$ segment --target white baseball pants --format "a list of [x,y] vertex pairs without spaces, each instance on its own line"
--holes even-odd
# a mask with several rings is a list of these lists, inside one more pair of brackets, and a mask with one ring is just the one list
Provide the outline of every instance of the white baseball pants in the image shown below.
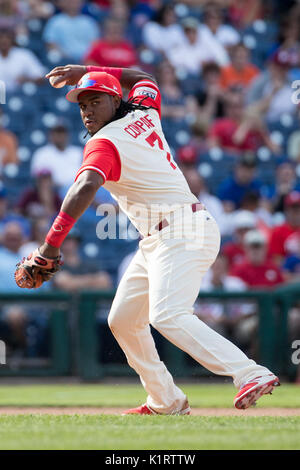
[[[232,376],[234,383],[237,387],[248,380],[271,372],[267,369],[258,365],[247,357],[239,348],[210,328],[193,314],[193,306],[199,292],[202,278],[214,261],[219,251],[220,241],[219,229],[215,221],[207,211],[203,210],[190,215],[184,237],[178,239],[168,238],[168,227],[157,233],[141,240],[138,250],[120,282],[113,302],[108,320],[111,330],[127,358],[129,364],[139,375],[142,383],[148,394],[147,402],[149,406],[159,413],[175,413],[181,409],[186,399],[184,393],[175,385],[172,377],[165,365],[159,358],[150,329],[149,323],[166,338],[212,372],[219,375]],[[195,222],[202,224],[196,239],[190,240],[196,235],[193,226]]]

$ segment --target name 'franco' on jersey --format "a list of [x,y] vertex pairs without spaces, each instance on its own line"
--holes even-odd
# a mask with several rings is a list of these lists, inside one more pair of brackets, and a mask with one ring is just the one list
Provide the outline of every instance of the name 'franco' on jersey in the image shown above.
[[163,133],[160,118],[160,93],[158,88],[153,82],[144,80],[135,84],[129,95],[146,106],[152,106],[157,109],[139,110],[129,113],[123,118],[112,122],[100,129],[85,145],[83,163],[77,174],[76,179],[85,170],[93,170],[99,173],[105,181],[104,186],[117,201],[121,209],[143,236],[147,236],[149,230],[162,220],[169,213],[184,205],[198,202],[197,198],[192,194],[184,176],[172,158],[168,144]]

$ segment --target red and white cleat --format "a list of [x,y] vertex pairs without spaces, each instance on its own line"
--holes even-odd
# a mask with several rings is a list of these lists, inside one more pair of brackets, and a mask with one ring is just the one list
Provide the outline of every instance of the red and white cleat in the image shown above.
[[140,406],[139,407],[130,409],[123,412],[122,415],[151,415],[158,414],[152,410],[148,406],[147,404],[144,404]]
[[242,386],[237,394],[234,399],[234,406],[238,409],[246,409],[255,404],[257,400],[266,394],[271,394],[274,388],[275,387],[280,385],[279,378],[272,374],[268,374],[268,375],[256,377],[256,378]]
[[[144,404],[140,406],[139,407],[130,409],[123,412],[122,415],[160,415],[160,413],[158,413],[151,409],[147,404]],[[189,415],[191,411],[188,402],[186,401],[183,407],[180,411],[172,413],[168,414],[175,415]]]

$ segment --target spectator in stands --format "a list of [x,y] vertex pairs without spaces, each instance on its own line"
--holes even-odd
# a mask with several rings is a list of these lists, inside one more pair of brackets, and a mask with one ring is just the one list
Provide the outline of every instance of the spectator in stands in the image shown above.
[[253,80],[259,73],[259,69],[255,65],[250,62],[249,57],[249,51],[243,43],[239,43],[232,48],[231,57],[232,63],[222,68],[221,72],[220,81],[220,85],[223,89],[227,90],[231,88],[236,86],[240,86],[246,88],[250,85]]
[[138,64],[138,59],[133,45],[131,42],[124,38],[125,30],[125,23],[119,19],[112,17],[106,19],[104,26],[103,37],[92,44],[88,50],[84,60],[86,64],[91,65],[108,66],[113,67],[115,66],[128,68]]
[[298,253],[298,249],[300,237],[300,192],[296,191],[293,191],[284,198],[284,208],[285,222],[282,224],[273,228],[271,235],[269,249],[269,254],[277,264],[281,264],[287,255]]
[[267,191],[264,195],[269,203],[271,212],[284,212],[284,200],[287,195],[293,191],[300,191],[300,185],[297,181],[296,169],[292,162],[285,161],[278,165],[276,169],[275,179],[274,184],[267,187]]
[[0,0],[0,10],[1,14],[0,19],[0,28],[4,27],[5,28],[12,28],[18,32],[23,32],[25,27],[25,21],[26,17],[24,9],[24,5],[18,0]]
[[212,38],[207,38],[207,35],[202,31],[196,18],[192,17],[188,17],[182,21],[182,25],[184,33],[184,39],[181,44],[169,49],[166,54],[169,61],[174,67],[187,75],[198,76],[201,71],[204,64],[213,61],[220,65],[224,65],[228,63],[228,57],[226,52],[221,45]]
[[68,125],[62,120],[58,120],[51,129],[49,135],[49,143],[35,151],[31,163],[31,172],[33,176],[42,170],[48,170],[51,172],[54,184],[60,188],[66,188],[72,184],[82,161],[82,148],[69,144],[69,134]]
[[55,13],[55,6],[52,2],[45,0],[39,1],[41,0],[28,0],[25,8],[26,20],[33,19],[47,20],[47,19]]
[[298,252],[294,254],[288,255],[284,260],[281,266],[283,276],[286,282],[300,283],[300,250],[298,250]]
[[20,251],[21,247],[25,241],[23,230],[22,226],[17,222],[9,222],[3,228],[0,252],[0,257],[1,261],[0,266],[0,292],[17,292],[19,289],[14,280],[14,273],[16,268],[16,264],[21,260]]
[[158,10],[156,15],[153,20],[145,24],[143,31],[143,40],[145,45],[152,50],[158,53],[168,54],[168,51],[181,45],[184,40],[184,35],[181,27],[177,22],[177,20],[173,4],[165,4]]
[[30,239],[26,243],[22,245],[20,250],[21,258],[28,256],[28,253],[31,253],[43,243],[51,225],[48,218],[42,216],[37,218],[32,221]]
[[216,220],[219,226],[222,235],[226,232],[225,227],[226,221],[223,219],[225,218],[223,206],[220,200],[214,195],[210,194],[206,186],[203,177],[199,173],[196,166],[191,165],[190,163],[186,164],[183,159],[184,152],[181,150],[179,153],[179,164],[182,171],[189,185],[191,191],[204,205]]
[[162,111],[162,118],[167,120],[171,122],[174,121],[181,122],[187,114],[188,110],[188,102],[182,91],[174,69],[169,62],[163,61],[158,66],[156,75],[159,85],[162,97],[163,104]]
[[252,159],[245,158],[239,161],[238,161],[234,169],[233,175],[225,179],[221,184],[218,191],[218,197],[223,203],[226,212],[231,212],[231,211],[239,208],[242,200],[246,193],[252,191],[260,192],[261,184],[255,177],[256,168],[255,161]]
[[202,130],[203,134],[206,135],[213,121],[217,118],[222,118],[224,115],[224,92],[220,86],[219,82],[220,80],[221,69],[215,62],[209,62],[203,66],[202,72],[201,89],[192,96],[189,96],[191,108],[196,120],[194,125],[197,126],[198,131]]
[[285,51],[289,54],[294,55],[295,66],[299,67],[300,63],[300,49],[299,22],[299,18],[293,16],[288,13],[282,20],[279,29],[278,38],[278,42],[274,46],[274,51]]
[[19,162],[17,151],[18,147],[18,142],[16,136],[11,131],[7,130],[2,127],[2,109],[0,109],[0,176],[2,173],[4,167],[8,164],[18,164]]
[[5,84],[7,92],[12,92],[17,90],[22,83],[29,81],[39,84],[43,81],[46,70],[33,53],[33,52],[28,49],[15,46],[15,34],[14,30],[5,28],[0,28],[0,75],[1,79]]
[[240,209],[250,211],[254,215],[256,222],[256,227],[266,235],[267,239],[269,239],[271,228],[274,224],[273,215],[269,207],[265,203],[264,195],[265,193],[266,185],[262,184],[259,191],[255,190],[252,190],[245,193],[240,203]]
[[229,272],[229,260],[227,256],[221,253],[213,264],[211,268],[206,274],[203,279],[201,286],[201,292],[203,291],[210,292],[215,290],[234,291],[244,291],[246,287],[245,283],[241,280],[235,277],[232,277]]
[[8,198],[7,191],[4,186],[0,182],[0,243],[2,243],[2,239],[5,228],[9,223],[15,222],[21,226],[23,231],[24,237],[28,237],[30,234],[30,224],[28,220],[22,216],[14,212],[9,209],[9,203]]
[[43,34],[43,38],[49,50],[55,50],[59,52],[65,60],[80,62],[87,52],[93,41],[98,38],[100,33],[98,24],[94,19],[87,15],[81,14],[83,4],[82,0],[59,0],[59,7],[62,12],[51,17],[46,24]]
[[239,155],[245,152],[251,152],[255,153],[261,145],[265,145],[274,153],[280,153],[280,148],[271,139],[267,129],[257,113],[246,108],[243,94],[240,89],[234,89],[227,93],[225,97],[225,117],[216,120],[212,125],[209,131],[209,136],[208,143],[209,147],[219,147],[231,153]]
[[1,315],[0,320],[0,329],[1,339],[5,341],[6,347],[6,353],[10,360],[12,359],[19,358],[24,356],[24,352],[26,348],[26,324],[28,320],[28,314],[22,305],[18,304],[14,304],[6,307]]
[[297,108],[291,98],[291,80],[289,76],[289,70],[298,64],[294,54],[284,51],[278,50],[273,54],[269,60],[267,69],[261,73],[252,83],[247,92],[247,100],[255,114],[262,114],[269,123],[275,122],[279,120],[282,114],[295,115]]
[[298,129],[296,129],[286,137],[285,138],[287,141],[287,155],[289,159],[293,162],[297,164],[300,163],[300,132],[299,128],[300,116],[300,111],[298,106],[298,108],[295,124],[296,124],[298,120]]
[[206,34],[216,41],[225,48],[229,48],[239,43],[240,39],[239,33],[230,25],[224,23],[224,20],[222,10],[219,5],[215,2],[209,2],[206,6],[204,10],[204,23],[202,29]]
[[267,241],[264,235],[259,230],[251,230],[245,235],[244,240],[246,256],[246,261],[236,265],[231,271],[232,276],[235,276],[242,280],[250,288],[272,288],[284,282],[284,280],[280,270],[274,262],[268,259],[268,252]]
[[54,281],[55,286],[60,289],[71,292],[77,292],[80,290],[104,290],[112,288],[112,281],[108,273],[99,269],[99,262],[85,259],[84,262],[80,254],[80,244],[81,238],[79,233],[75,229],[67,237],[62,247],[62,251],[64,259],[64,264],[61,271],[55,276]]
[[7,356],[12,367],[19,366],[23,359],[30,358],[45,358],[49,356],[49,350],[48,321],[41,313],[40,308],[37,317],[19,304],[11,304],[4,307],[0,317],[0,337],[5,343]]
[[18,208],[23,215],[32,219],[44,217],[51,219],[59,212],[62,201],[55,189],[53,183],[51,172],[49,169],[39,169],[35,175],[34,186],[31,187],[24,191],[18,204]]
[[233,240],[228,242],[223,245],[221,251],[223,255],[227,257],[228,263],[228,269],[231,271],[234,266],[244,261],[245,257],[245,252],[244,239],[246,234],[251,230],[256,229],[256,222],[254,214],[252,212],[245,210],[240,210],[235,213],[233,220],[234,232],[233,236]]
[[230,23],[239,30],[243,30],[248,26],[252,25],[254,21],[259,19],[263,19],[264,15],[264,2],[261,0],[253,0],[250,2],[247,0],[231,0],[229,3],[228,14]]
[[187,170],[192,169],[196,169],[196,166],[198,162],[198,155],[196,147],[191,144],[188,144],[178,148],[176,154],[176,161],[177,161],[180,168],[183,173]]

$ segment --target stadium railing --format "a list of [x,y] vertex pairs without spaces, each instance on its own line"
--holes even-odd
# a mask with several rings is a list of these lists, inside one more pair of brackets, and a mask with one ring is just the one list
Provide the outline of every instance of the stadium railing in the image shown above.
[[35,292],[28,294],[18,293],[4,294],[0,293],[0,311],[3,306],[18,305],[28,309],[37,307],[44,311],[46,308],[49,316],[49,347],[50,353],[49,357],[43,358],[34,357],[34,358],[8,357],[6,363],[0,365],[0,376],[28,376],[40,377],[63,376],[70,374],[71,368],[71,333],[69,323],[68,313],[72,300],[71,296],[65,293],[59,292],[51,292],[47,293],[43,292]]
[[[107,316],[115,291],[77,292],[74,297],[61,292],[51,293],[33,293],[29,295],[15,294],[0,294],[0,305],[13,303],[46,305],[49,310],[49,318],[51,346],[51,353],[48,366],[24,367],[20,368],[10,367],[9,360],[6,366],[0,365],[0,376],[59,376],[74,375],[89,381],[97,380],[110,376],[130,376],[136,373],[128,366],[125,356],[114,339],[107,324]],[[300,289],[298,284],[281,287],[273,291],[260,290],[241,292],[231,292],[217,291],[199,294],[199,301],[210,301],[224,304],[230,302],[248,302],[255,303],[258,317],[258,325],[256,341],[258,348],[257,353],[259,362],[270,368],[274,373],[291,378],[296,374],[296,367],[291,360],[293,351],[288,323],[289,313],[300,301]],[[210,373],[186,354],[159,335],[156,331],[152,330],[159,354],[171,372],[176,377],[206,376]]]

